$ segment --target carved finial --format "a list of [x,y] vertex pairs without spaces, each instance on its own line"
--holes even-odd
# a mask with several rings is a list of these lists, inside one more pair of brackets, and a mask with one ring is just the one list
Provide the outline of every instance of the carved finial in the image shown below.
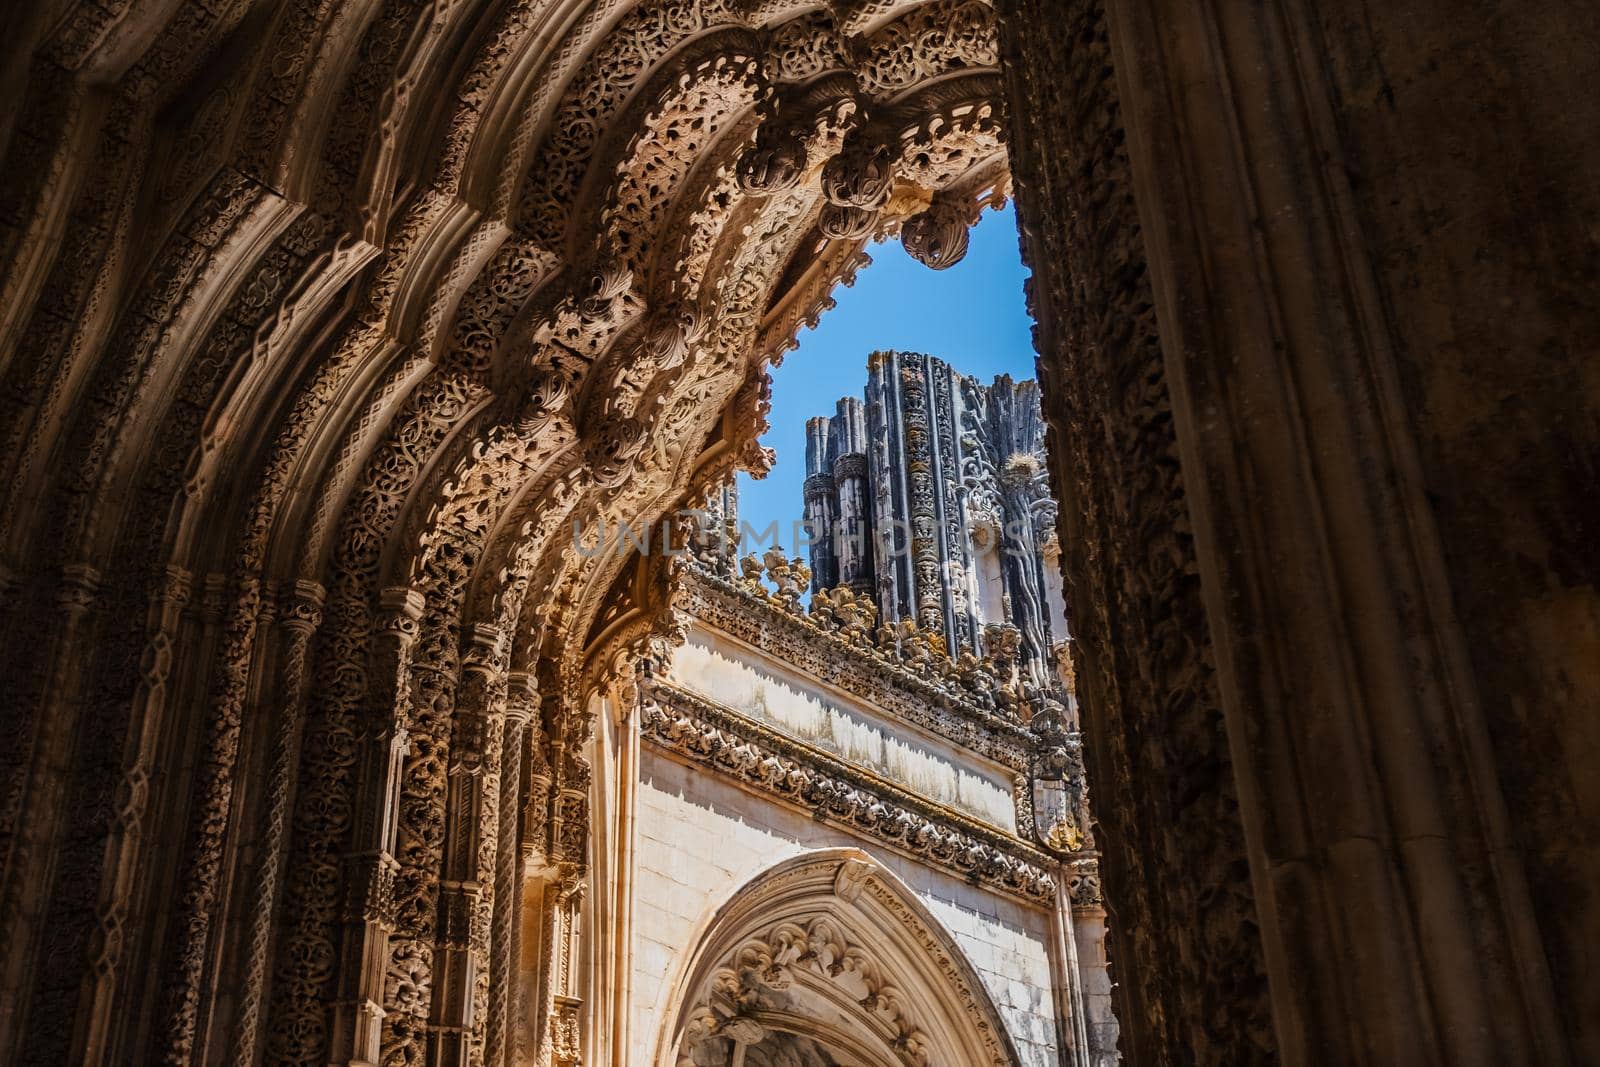
[[906,222],[901,231],[902,244],[909,255],[933,270],[945,270],[965,258],[969,244],[969,227],[973,220],[971,207],[952,197],[938,196],[929,207]]
[[822,189],[828,201],[833,205],[863,208],[881,208],[888,200],[893,180],[893,160],[889,147],[882,143],[855,139],[824,166],[822,174]]
[[745,582],[765,592],[765,588],[762,582],[762,578],[764,571],[764,566],[760,558],[752,554],[743,557],[740,561],[740,569]]

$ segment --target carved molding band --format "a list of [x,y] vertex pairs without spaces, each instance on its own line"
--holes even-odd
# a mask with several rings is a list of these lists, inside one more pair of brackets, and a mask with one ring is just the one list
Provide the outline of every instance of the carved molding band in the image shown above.
[[655,681],[641,687],[641,737],[674,754],[725,773],[745,785],[804,808],[816,817],[831,819],[978,884],[1035,902],[1053,902],[1057,890],[1050,872],[1057,864],[1050,855],[959,813],[922,799],[805,743],[796,741],[670,684]]

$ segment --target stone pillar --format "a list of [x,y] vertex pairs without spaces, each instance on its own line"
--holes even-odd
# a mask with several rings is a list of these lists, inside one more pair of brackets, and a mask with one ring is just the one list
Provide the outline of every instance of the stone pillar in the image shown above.
[[875,584],[871,546],[872,542],[871,499],[866,452],[867,442],[864,407],[858,399],[847,396],[838,402],[837,415],[832,421],[833,456],[832,473],[837,495],[837,521],[838,535],[835,544],[838,572],[837,582],[859,592],[871,592]]
[[809,550],[813,590],[829,589],[838,584],[839,574],[834,539],[837,517],[834,480],[830,472],[829,418],[815,417],[808,420],[806,426],[806,477],[803,488],[804,500],[804,517],[811,541]]
[[445,837],[434,966],[434,986],[429,1022],[431,1062],[442,1067],[464,1067],[472,1058],[472,1046],[481,1036],[485,1004],[480,1004],[478,976],[489,972],[487,915],[492,903],[497,864],[501,744],[506,702],[506,642],[497,626],[479,624],[471,628],[470,643],[463,656],[462,681],[451,732],[449,785],[447,792]]
[[[1436,1],[1349,22],[1300,4],[1267,19],[1233,8],[1125,0],[1109,5],[1139,205],[1159,254],[1150,264],[1184,468],[1193,472],[1195,531],[1230,735],[1240,754],[1238,783],[1285,1060],[1476,1064],[1571,1062],[1520,854],[1525,845],[1501,791],[1482,700],[1451,589],[1452,575],[1434,508],[1430,475],[1477,479],[1479,464],[1431,471],[1421,463],[1420,439],[1451,419],[1438,410],[1481,389],[1479,374],[1438,372],[1457,345],[1488,350],[1479,368],[1519,367],[1527,385],[1593,358],[1593,339],[1543,363],[1525,363],[1533,348],[1577,342],[1580,317],[1534,317],[1504,333],[1485,307],[1522,286],[1566,289],[1570,259],[1557,254],[1484,285],[1483,264],[1520,251],[1528,232],[1453,237],[1450,217],[1467,227],[1520,192],[1531,217],[1564,187],[1589,205],[1538,219],[1537,228],[1596,218],[1595,155],[1567,170],[1526,141],[1509,161],[1481,111],[1502,93],[1469,84],[1529,78],[1576,90],[1582,79],[1522,64],[1516,52],[1549,26],[1593,27],[1593,9],[1561,4],[1512,29],[1521,5],[1493,3],[1466,27],[1457,8]],[[1553,134],[1594,128],[1593,75],[1582,97],[1590,122],[1555,119]],[[1458,156],[1446,166],[1410,152],[1409,139]],[[1467,560],[1488,549],[1478,530],[1454,547]],[[1370,112],[1365,93],[1404,95]],[[1513,162],[1530,167],[1505,186],[1499,170]],[[1397,61],[1398,87],[1380,82],[1388,58]],[[1586,618],[1596,621],[1592,561]],[[1432,76],[1439,61],[1459,68],[1448,80]],[[1527,558],[1520,534],[1505,561]],[[1418,257],[1415,268],[1395,269],[1393,256]],[[1523,695],[1543,704],[1549,692],[1538,686]],[[1501,395],[1524,403],[1519,382]]]
[[[1068,411],[1070,380],[1094,380],[1093,345],[1120,356],[1112,381],[1150,383],[1141,411],[1170,406],[1174,464],[1192,537],[1192,565],[1178,536],[1169,590],[1198,589],[1211,655],[1157,657],[1105,644],[1092,615],[1120,611],[1081,564],[1068,562],[1080,656],[1085,735],[1103,737],[1095,779],[1167,775],[1166,806],[1139,799],[1123,810],[1133,834],[1104,836],[1119,853],[1109,900],[1146,908],[1138,883],[1178,890],[1157,928],[1171,950],[1138,966],[1184,971],[1222,930],[1258,930],[1274,1039],[1241,1049],[1252,1025],[1207,1028],[1202,1004],[1219,964],[1125,1019],[1144,1062],[1494,1064],[1588,1063],[1600,1052],[1600,979],[1589,961],[1600,920],[1595,894],[1575,892],[1599,871],[1592,769],[1576,755],[1596,745],[1592,648],[1600,607],[1593,541],[1594,430],[1596,146],[1596,27],[1586,4],[1482,3],[1470,17],[1439,1],[1338,12],[1328,8],[1108,0],[1104,22],[1092,3],[1002,2],[1006,55],[1034,65],[1032,84],[1012,98],[1024,233],[1063,275],[1035,281],[1056,432],[1117,421],[1133,403]],[[1227,747],[1206,758],[1203,791],[1183,790],[1127,729],[1116,658],[1134,657],[1164,672],[1185,658],[1192,678],[1214,661],[1221,722],[1192,731],[1184,701],[1168,701],[1168,753],[1225,733]],[[1107,336],[1073,312],[1109,278],[1124,294],[1143,287],[1158,323],[1133,315],[1121,336]],[[1064,513],[1111,499],[1058,452]],[[1124,508],[1173,494],[1153,476],[1120,494]],[[1138,846],[1167,855],[1168,870],[1135,879]],[[1101,559],[1131,589],[1145,588],[1144,565]],[[1207,834],[1210,855],[1184,843],[1184,823]],[[1261,997],[1253,976],[1229,998],[1239,1006]],[[1236,934],[1216,941],[1243,963],[1249,955]],[[1206,885],[1211,904],[1184,898],[1184,883]],[[1159,332],[1159,365],[1139,358]],[[1238,838],[1250,878],[1236,879]]]
[[503,731],[501,784],[493,916],[490,934],[490,1010],[485,1025],[485,1064],[489,1067],[515,1067],[518,1035],[516,1021],[522,996],[518,943],[522,868],[520,813],[527,730],[539,706],[530,674],[519,672],[510,674]]
[[524,972],[530,983],[531,1025],[527,1036],[536,1062],[553,1067],[576,1067],[583,1059],[581,951],[587,889],[590,816],[588,803],[592,771],[586,755],[593,728],[588,709],[572,695],[559,692],[544,695],[545,734],[531,738],[528,804],[524,812],[525,848],[529,850],[530,868],[524,887],[524,936],[535,954]]
[[1088,1067],[1116,1067],[1118,1060],[1118,1023],[1114,1011],[1113,988],[1106,941],[1108,936],[1105,907],[1096,900],[1081,904],[1074,903],[1071,912],[1072,935],[1076,943],[1076,955],[1082,993],[1082,1009],[1087,1041],[1086,1051]]
[[65,567],[54,601],[56,616],[40,629],[44,636],[25,677],[38,677],[38,684],[23,696],[31,702],[19,712],[17,745],[15,779],[6,783],[9,792],[0,801],[0,838],[10,846],[0,881],[0,938],[9,947],[0,970],[0,1057],[18,1049],[27,1032],[24,976],[41,950],[42,929],[49,904],[49,856],[68,790],[74,734],[72,710],[87,679],[72,669],[72,655],[84,633],[93,629],[97,609],[104,607],[101,574],[89,566]]
[[869,482],[873,486],[871,505],[874,532],[873,549],[880,619],[892,621],[908,616],[916,617],[915,578],[912,562],[911,529],[906,512],[910,492],[905,451],[900,356],[894,351],[874,351],[868,358],[867,406]]
[[1012,132],[1008,140],[1024,255],[1033,270],[1031,290],[1064,578],[1088,772],[1096,793],[1102,870],[1116,938],[1111,956],[1125,1059],[1139,1064],[1272,1064],[1278,1056],[1249,862],[1233,784],[1233,755],[1224,728],[1190,519],[1133,186],[1104,8],[1100,0],[1007,0],[997,5]]
[[[590,800],[591,872],[589,878],[595,891],[587,897],[587,927],[583,937],[584,1023],[588,1041],[582,1052],[589,1067],[631,1067],[630,1053],[633,999],[634,906],[636,898],[635,828],[640,778],[640,744],[639,721],[641,666],[651,654],[649,638],[629,641],[591,653],[591,663],[606,663],[593,674],[598,687],[590,699],[598,723],[592,748],[594,768]],[[656,668],[653,662],[643,668],[647,675]]]
[[324,588],[319,584],[302,580],[283,596],[279,626],[284,636],[280,655],[278,721],[264,798],[259,867],[250,905],[245,950],[247,954],[238,1010],[233,1025],[229,1062],[235,1067],[252,1067],[261,1029],[261,1012],[273,927],[283,875],[292,814],[294,774],[300,763],[308,675],[306,663],[310,639],[321,623]]
[[424,604],[421,594],[405,586],[383,591],[371,652],[371,686],[360,738],[354,825],[343,881],[346,888],[339,961],[334,970],[339,979],[333,998],[329,1050],[329,1064],[366,1067],[379,1063],[390,936],[393,930],[393,886],[398,864],[394,856],[401,774],[408,741],[406,679]]
[[520,992],[514,1011],[515,1032],[508,1051],[513,1063],[523,1063],[536,1056],[546,1016],[544,981],[548,975],[549,941],[545,903],[553,876],[549,839],[553,779],[550,760],[550,747],[542,708],[555,702],[551,696],[542,691],[524,736],[523,755],[524,800],[520,823],[520,881],[516,916],[518,951],[514,961]]
[[[149,832],[150,780],[165,716],[175,644],[180,640],[181,619],[192,592],[192,576],[182,568],[169,566],[153,595],[148,618],[151,634],[145,648],[140,680],[132,701],[131,756],[125,768],[120,793],[130,801],[116,819],[106,850],[108,876],[103,880],[95,920],[99,932],[124,930],[143,888],[135,872]],[[102,1062],[110,1052],[127,991],[123,983],[130,963],[128,938],[105,936],[97,937],[75,1026],[73,1060],[87,1065]]]
[[834,466],[834,482],[838,489],[838,505],[836,551],[838,566],[838,583],[858,592],[871,592],[875,586],[871,547],[872,529],[866,458],[864,454],[856,452],[840,456]]

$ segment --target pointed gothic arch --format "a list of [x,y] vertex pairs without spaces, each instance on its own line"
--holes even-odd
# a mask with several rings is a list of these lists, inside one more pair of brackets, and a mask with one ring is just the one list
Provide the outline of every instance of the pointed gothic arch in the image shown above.
[[691,950],[680,959],[668,1009],[663,1013],[654,1067],[713,1067],[792,1040],[838,1057],[841,1065],[903,1064],[910,1067],[1012,1067],[1019,1062],[1007,1030],[981,979],[955,941],[909,887],[866,853],[850,847],[807,852],[770,866],[741,885],[705,920]]

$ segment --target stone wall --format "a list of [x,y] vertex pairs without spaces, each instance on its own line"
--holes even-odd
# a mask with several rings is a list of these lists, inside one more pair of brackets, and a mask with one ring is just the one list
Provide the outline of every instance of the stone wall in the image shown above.
[[924,735],[875,710],[864,710],[790,668],[737,647],[730,639],[695,625],[683,647],[674,652],[673,675],[682,685],[712,700],[867,769],[931,801],[975,817],[1012,835],[1025,832],[1017,823],[1012,770],[986,760],[946,740]]
[[1323,46],[1356,218],[1391,325],[1398,379],[1457,617],[1518,851],[1528,866],[1532,910],[1577,1059],[1600,1063],[1600,890],[1600,778],[1593,770],[1600,746],[1600,266],[1600,24],[1590,3],[1375,5],[1358,16],[1324,12],[1314,30]]
[[[1041,360],[1065,525],[1087,523],[1096,551],[1063,557],[1078,625],[1080,693],[1102,815],[1108,892],[1127,938],[1113,948],[1136,1004],[1125,1046],[1146,1061],[1244,1062],[1246,1045],[1289,1062],[1562,1063],[1600,1058],[1600,983],[1591,948],[1600,930],[1600,790],[1596,789],[1600,584],[1596,553],[1600,318],[1595,80],[1600,67],[1592,5],[1573,2],[1326,6],[1194,5],[1156,0],[1055,4],[1007,0],[1016,175],[1041,331]],[[1150,724],[1181,744],[1119,746],[1142,625],[1118,601],[1146,590],[1153,553],[1120,554],[1149,535],[1148,501],[1174,523],[1172,598],[1199,649],[1155,658],[1171,676],[1211,680],[1165,701]],[[1159,473],[1103,470],[1140,420],[1139,446],[1165,453]],[[1172,951],[1169,986],[1136,932],[1145,919]],[[1162,831],[1209,805],[1216,831],[1200,838]],[[1210,990],[1237,1024],[1211,1030]],[[1176,765],[1190,785],[1146,791]],[[1144,616],[1162,621],[1167,603],[1149,601]],[[1129,320],[1103,313],[1123,299]]]
[[1056,1067],[1060,1062],[1050,957],[1050,916],[1046,911],[974,888],[963,881],[900,856],[653,751],[647,746],[642,757],[637,811],[631,1064],[653,1064],[664,1021],[676,1007],[672,980],[714,912],[742,885],[779,861],[813,849],[847,846],[864,849],[910,886],[950,934],[979,975],[1006,1025],[1025,1067]]

